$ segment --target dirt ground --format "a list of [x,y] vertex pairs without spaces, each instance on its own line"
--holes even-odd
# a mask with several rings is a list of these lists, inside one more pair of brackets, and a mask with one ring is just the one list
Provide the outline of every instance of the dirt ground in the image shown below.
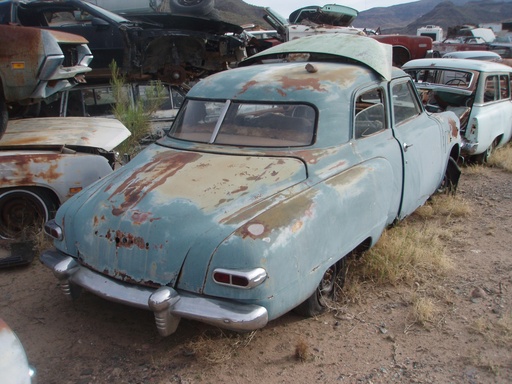
[[[255,382],[280,383],[512,383],[512,235],[512,175],[493,168],[484,168],[479,172],[463,171],[458,194],[471,204],[472,212],[465,218],[452,220],[458,234],[447,243],[447,251],[456,268],[445,278],[433,276],[430,288],[440,312],[434,322],[420,326],[411,320],[410,295],[422,287],[373,287],[367,283],[364,300],[356,304],[345,304],[337,311],[329,312],[317,318],[305,319],[290,313],[254,333],[242,335],[223,331],[204,324],[183,320],[175,334],[165,338],[158,336],[151,313],[111,303],[87,293],[74,303],[64,297],[51,273],[36,260],[28,267],[0,271],[0,315],[17,333],[38,373],[38,382],[44,384],[59,383],[249,383]],[[297,359],[298,352],[304,359]]]

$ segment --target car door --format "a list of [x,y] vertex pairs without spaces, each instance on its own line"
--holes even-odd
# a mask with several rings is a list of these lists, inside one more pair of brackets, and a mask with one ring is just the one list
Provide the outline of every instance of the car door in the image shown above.
[[402,152],[404,175],[403,182],[402,199],[399,218],[407,216],[424,203],[440,184],[443,176],[447,160],[447,146],[443,139],[442,129],[438,121],[430,117],[422,108],[416,91],[412,82],[408,79],[398,79],[391,82],[389,91],[392,99],[392,109],[391,113],[395,138],[400,142]]

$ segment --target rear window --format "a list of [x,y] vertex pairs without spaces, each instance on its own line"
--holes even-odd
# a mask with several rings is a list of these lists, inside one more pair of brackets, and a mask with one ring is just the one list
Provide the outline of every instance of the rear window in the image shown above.
[[316,111],[312,106],[304,104],[262,104],[225,101],[208,101],[187,99],[184,104],[170,131],[169,136],[177,139],[196,142],[238,146],[273,147],[289,147],[306,146],[313,143],[315,133]]

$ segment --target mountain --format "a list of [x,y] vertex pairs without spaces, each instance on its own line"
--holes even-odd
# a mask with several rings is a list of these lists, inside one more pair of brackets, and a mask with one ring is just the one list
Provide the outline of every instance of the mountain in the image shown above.
[[450,27],[467,24],[476,25],[481,23],[498,22],[512,19],[512,13],[511,0],[491,1],[484,1],[454,0],[450,1],[434,0],[421,0],[419,1],[383,8],[375,8],[361,12],[354,23],[354,27],[368,27],[375,28],[380,27],[383,33],[392,33],[415,34],[418,27],[429,25],[439,25],[446,30]]
[[[512,20],[512,0],[453,0],[449,1],[443,0],[420,0],[388,7],[377,7],[360,12],[354,23],[354,27],[376,29],[380,27],[382,33],[416,34],[417,28],[427,25],[438,25],[447,30],[452,27],[469,24],[471,25]],[[238,25],[249,24],[255,24],[267,29],[270,28],[263,19],[264,11],[263,7],[252,6],[241,0],[216,0],[216,8],[221,19]],[[281,15],[286,18],[290,15]]]

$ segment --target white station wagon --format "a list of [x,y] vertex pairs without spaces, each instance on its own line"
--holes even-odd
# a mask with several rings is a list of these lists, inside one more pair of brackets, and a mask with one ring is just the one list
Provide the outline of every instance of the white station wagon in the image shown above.
[[431,112],[437,112],[450,110],[456,113],[460,120],[460,126],[463,143],[461,154],[481,163],[486,162],[494,149],[504,145],[512,138],[512,107],[510,87],[510,75],[512,68],[499,63],[468,59],[444,59],[425,59],[413,60],[407,63],[402,67],[413,79],[422,97],[426,109]]

